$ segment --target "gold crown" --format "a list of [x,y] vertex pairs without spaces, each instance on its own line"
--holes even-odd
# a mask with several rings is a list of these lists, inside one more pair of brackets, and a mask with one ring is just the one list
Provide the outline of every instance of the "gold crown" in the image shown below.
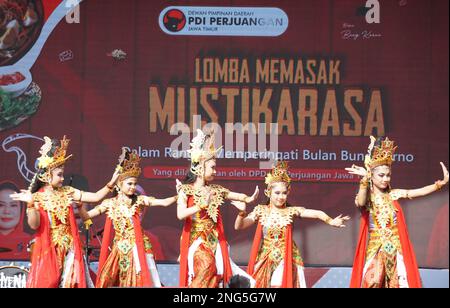
[[[139,177],[141,173],[141,169],[139,165],[140,163],[140,157],[136,153],[132,153],[124,148],[121,150],[123,151],[121,157],[120,155],[119,163],[120,173],[119,177],[119,181],[123,181],[127,178],[134,177],[138,178]],[[128,158],[126,157],[127,155],[125,154],[128,154]]]
[[51,170],[56,168],[64,164],[68,159],[72,157],[72,154],[66,157],[67,149],[70,141],[65,135],[61,141],[60,139],[60,146],[56,147],[56,148],[52,156],[49,156],[49,152],[52,147],[52,140],[48,137],[44,137],[45,142],[40,151],[41,156],[38,160],[38,167],[44,169]]
[[383,165],[387,165],[391,167],[394,153],[398,147],[394,145],[394,141],[392,141],[387,138],[381,142],[381,146],[374,146],[376,139],[371,135],[371,143],[368,149],[368,153],[365,158],[365,165],[368,170],[370,170],[374,168]]
[[288,163],[283,161],[278,161],[272,169],[270,173],[269,172],[265,178],[265,182],[268,186],[269,185],[276,182],[282,182],[286,183],[290,186],[291,178],[289,177],[288,170]]
[[190,144],[191,148],[187,151],[190,155],[191,165],[190,171],[194,174],[198,176],[203,176],[204,167],[203,163],[211,159],[216,158],[217,154],[221,148],[215,149],[215,144],[214,131],[206,134],[201,130],[197,128],[197,137],[193,138]]
[[67,149],[70,141],[65,135],[61,141],[60,139],[60,146],[56,147],[52,156],[49,156],[49,153],[53,146],[51,139],[45,135],[44,140],[44,145],[41,147],[40,152],[41,155],[38,159],[38,167],[43,170],[45,170],[44,172],[36,175],[41,182],[50,183],[51,179],[51,171],[56,168],[62,166],[66,161],[72,157],[72,154],[66,157]]

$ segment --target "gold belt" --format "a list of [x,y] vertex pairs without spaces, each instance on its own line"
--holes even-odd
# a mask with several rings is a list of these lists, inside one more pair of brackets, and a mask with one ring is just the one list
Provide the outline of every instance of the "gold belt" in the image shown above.
[[194,223],[193,228],[194,232],[208,232],[215,229],[215,225],[212,221],[208,220],[204,220],[202,221],[198,221]]

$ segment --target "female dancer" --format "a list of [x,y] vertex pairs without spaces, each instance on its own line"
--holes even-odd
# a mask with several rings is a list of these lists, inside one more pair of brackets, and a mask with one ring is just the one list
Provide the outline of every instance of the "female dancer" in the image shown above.
[[445,179],[437,181],[433,184],[419,189],[408,190],[402,189],[391,189],[391,168],[393,156],[396,149],[392,140],[371,137],[371,142],[365,160],[365,168],[354,165],[350,168],[345,168],[349,173],[358,175],[362,177],[355,203],[361,210],[362,215],[360,229],[359,240],[354,260],[353,269],[350,287],[357,288],[384,288],[421,287],[421,281],[412,245],[409,239],[403,212],[398,200],[402,198],[414,198],[427,195],[442,188],[449,180],[449,174],[443,163],[441,164]]
[[319,219],[332,226],[339,227],[345,227],[344,223],[350,217],[340,215],[333,219],[321,211],[292,206],[287,203],[287,198],[289,194],[291,180],[289,176],[287,163],[279,161],[266,177],[265,182],[267,186],[265,193],[269,200],[266,205],[258,205],[248,216],[245,210],[245,204],[240,203],[241,209],[235,221],[235,229],[239,230],[247,228],[256,223],[258,224],[252,247],[248,271],[256,280],[256,287],[261,288],[277,287],[288,288],[306,288],[303,267],[303,262],[298,249],[292,238],[293,219],[297,217]]
[[[88,217],[92,218],[105,213],[107,217],[105,226],[96,284],[97,288],[114,287],[162,287],[158,274],[150,241],[141,228],[140,218],[145,206],[168,206],[176,202],[177,196],[164,199],[136,195],[137,180],[141,172],[139,165],[140,159],[138,155],[124,150],[120,160],[118,184],[116,188],[117,192],[115,197],[104,201],[99,206],[88,212]],[[112,230],[114,230],[114,238],[110,249]]]
[[62,186],[64,178],[64,164],[72,155],[66,156],[69,140],[64,137],[61,141],[53,140],[44,136],[45,143],[40,150],[41,155],[38,161],[38,170],[28,190],[24,190],[10,196],[15,200],[28,203],[27,210],[28,222],[31,228],[37,231],[31,262],[31,267],[27,282],[27,287],[34,288],[54,288],[58,287],[71,288],[93,287],[85,261],[83,257],[80,239],[72,205],[73,201],[92,203],[101,201],[111,190],[117,179],[116,173],[107,185],[96,193],[84,192],[68,186]]
[[177,214],[179,220],[186,220],[181,238],[180,257],[180,287],[209,288],[223,287],[227,285],[231,277],[236,274],[247,277],[251,282],[254,286],[254,280],[234,263],[229,256],[228,245],[225,237],[223,224],[219,208],[226,199],[242,201],[249,203],[255,200],[259,191],[257,187],[252,197],[243,194],[232,192],[221,186],[210,184],[216,173],[216,151],[214,144],[213,133],[207,135],[198,129],[197,135],[191,142],[191,166],[186,182],[179,188]]

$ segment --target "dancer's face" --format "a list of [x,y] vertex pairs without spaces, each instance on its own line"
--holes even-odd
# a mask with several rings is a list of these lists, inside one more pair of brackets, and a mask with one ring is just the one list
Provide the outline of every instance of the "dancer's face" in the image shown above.
[[59,188],[63,186],[64,176],[64,168],[62,167],[58,167],[51,171],[51,183],[52,187],[57,188]]
[[19,223],[20,217],[20,202],[12,200],[10,197],[11,194],[16,193],[15,191],[8,189],[4,189],[0,191],[0,233],[4,232],[8,233],[14,229]]
[[211,159],[205,163],[204,177],[205,181],[210,182],[214,180],[216,173],[216,161],[215,159]]
[[137,178],[133,177],[129,177],[131,178],[128,178],[119,183],[120,191],[128,196],[131,196],[135,194],[136,192],[137,182]]
[[279,183],[274,183],[271,185],[270,196],[270,200],[271,204],[277,207],[281,207],[285,206],[289,192],[289,189],[287,184],[283,182],[277,182]]
[[391,179],[391,170],[389,166],[385,165],[381,166],[379,166],[373,169],[372,172],[372,182],[374,186],[380,190],[385,190],[389,187]]

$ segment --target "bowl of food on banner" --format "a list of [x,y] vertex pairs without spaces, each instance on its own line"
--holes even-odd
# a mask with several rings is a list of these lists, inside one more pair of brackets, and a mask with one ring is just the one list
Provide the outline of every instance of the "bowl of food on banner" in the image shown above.
[[44,24],[44,9],[42,0],[0,0],[0,66],[4,66],[11,65],[19,61],[33,46],[36,42],[40,34]]
[[0,67],[0,132],[18,125],[36,113],[40,104],[42,96],[42,92],[39,87],[35,82],[32,82],[32,75],[28,69],[18,69],[13,66],[9,66],[8,68]]
[[14,98],[15,98],[21,95],[27,90],[30,85],[32,81],[32,76],[30,70],[18,69],[13,67],[9,67],[6,69],[0,67],[0,89],[5,93],[9,95]]

